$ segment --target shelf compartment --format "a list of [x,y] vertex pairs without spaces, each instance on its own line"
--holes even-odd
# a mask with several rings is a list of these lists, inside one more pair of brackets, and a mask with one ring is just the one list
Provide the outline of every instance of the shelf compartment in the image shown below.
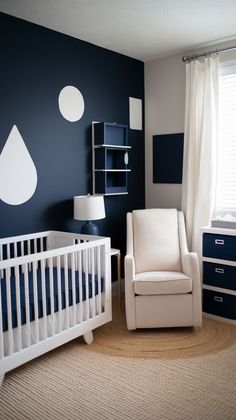
[[223,235],[217,234],[203,233],[203,256],[226,260],[236,261],[236,236]]
[[217,262],[213,263],[205,262],[204,260],[203,265],[203,283],[207,285],[224,288],[225,289],[236,290],[236,267],[227,265],[219,264]]
[[127,185],[127,171],[97,171],[96,174],[96,181],[95,186],[96,192],[102,194],[117,193],[126,193],[128,192]]
[[116,170],[127,169],[128,161],[127,163],[128,155],[126,149],[108,148],[97,148],[99,149],[95,149],[95,168],[98,169],[112,169]]
[[226,318],[235,320],[236,318],[236,296],[230,295],[216,291],[204,289],[203,292],[203,311],[211,314]]
[[94,134],[95,140],[94,144],[97,145],[103,144],[106,145],[127,146],[127,127],[128,126],[114,123],[107,123],[101,122],[103,123],[95,123],[94,126]]

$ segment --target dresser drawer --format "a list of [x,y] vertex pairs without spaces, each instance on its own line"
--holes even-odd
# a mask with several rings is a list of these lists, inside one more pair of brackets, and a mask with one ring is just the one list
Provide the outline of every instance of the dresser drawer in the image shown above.
[[223,288],[234,290],[236,290],[236,267],[219,264],[215,263],[203,262],[203,283],[205,284]]
[[236,296],[230,295],[228,295],[224,293],[217,293],[219,292],[204,289],[203,292],[203,311],[212,314],[230,319],[236,319]]
[[210,257],[220,259],[236,261],[236,236],[232,236],[215,234],[204,233],[203,236],[203,256],[208,257]]

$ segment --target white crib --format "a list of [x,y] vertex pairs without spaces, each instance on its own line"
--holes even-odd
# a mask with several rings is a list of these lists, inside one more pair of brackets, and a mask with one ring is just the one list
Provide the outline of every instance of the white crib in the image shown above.
[[85,342],[89,343],[93,341],[92,330],[101,325],[111,320],[111,285],[110,262],[110,238],[105,238],[54,231],[49,231],[32,234],[0,239],[0,385],[4,377],[5,373],[32,359],[57,347],[83,334]]

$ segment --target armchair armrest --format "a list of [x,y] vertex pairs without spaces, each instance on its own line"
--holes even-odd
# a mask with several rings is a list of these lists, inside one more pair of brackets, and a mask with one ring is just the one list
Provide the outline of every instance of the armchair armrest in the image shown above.
[[134,287],[133,282],[135,274],[135,266],[134,257],[131,255],[126,255],[125,258],[125,296],[126,314],[127,326],[128,330],[132,330],[136,329],[135,307],[135,298]]
[[202,324],[202,311],[201,294],[202,296],[201,285],[200,272],[198,256],[196,252],[190,252],[192,253],[187,253],[182,256],[182,260],[183,270],[184,274],[185,274],[192,278],[192,287],[193,309],[193,322],[195,327],[200,327]]
[[193,252],[187,252],[186,254],[182,255],[182,263],[183,273],[192,278],[196,279],[200,281],[200,274],[199,263],[197,253]]
[[126,255],[125,258],[125,281],[132,281],[134,279],[135,273],[135,266],[134,257],[131,255]]

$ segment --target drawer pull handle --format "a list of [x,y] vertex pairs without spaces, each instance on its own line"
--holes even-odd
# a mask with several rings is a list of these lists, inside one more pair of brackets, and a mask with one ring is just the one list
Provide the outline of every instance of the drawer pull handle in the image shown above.
[[223,302],[223,297],[215,296],[214,297],[214,301],[219,302]]
[[220,239],[215,239],[215,244],[218,245],[224,245],[224,240]]
[[215,268],[215,272],[218,273],[224,274],[224,269],[220,268]]

